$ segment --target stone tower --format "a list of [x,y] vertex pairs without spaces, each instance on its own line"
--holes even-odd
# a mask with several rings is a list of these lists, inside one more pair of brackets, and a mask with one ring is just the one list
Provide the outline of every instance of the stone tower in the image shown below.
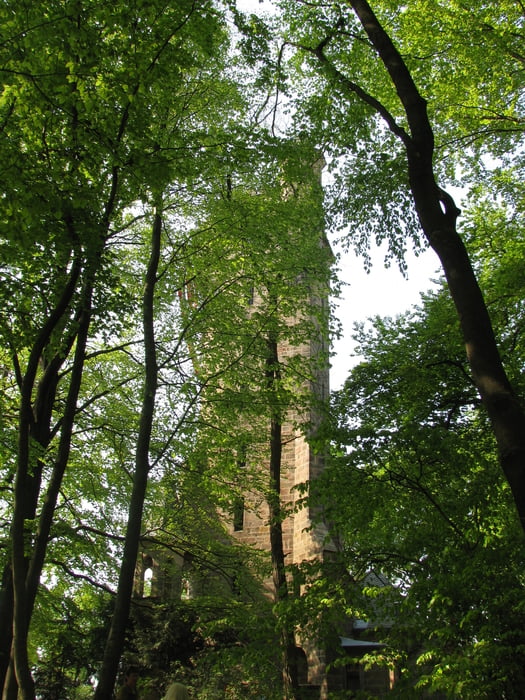
[[[323,456],[314,452],[301,425],[315,426],[319,419],[314,400],[307,416],[300,407],[294,408],[293,399],[281,426],[281,473],[279,494],[282,507],[287,514],[282,523],[282,539],[286,565],[298,565],[304,562],[323,559],[330,546],[326,541],[326,529],[320,525],[312,526],[312,514],[309,507],[301,505],[305,494],[301,487],[315,479],[324,468]],[[316,369],[301,389],[321,403],[329,398],[328,334],[328,291],[312,288],[309,294],[307,306],[311,309],[310,338],[301,333],[300,343],[282,340],[277,343],[277,359],[282,366],[299,355]],[[235,540],[265,552],[270,552],[269,507],[264,492],[246,491],[235,505],[234,513],[220,515],[227,530]],[[160,552],[143,552],[137,567],[136,594],[140,596],[144,588],[144,574],[147,569],[152,573],[151,592],[162,596],[181,593],[183,571],[187,570],[183,555],[169,577],[164,571]],[[320,687],[320,697],[325,697],[325,667],[323,651],[306,639],[295,639],[303,663],[299,663],[301,684]],[[329,266],[332,260],[329,244],[323,231],[314,231],[315,236],[320,258]],[[248,305],[247,315],[257,312],[259,301],[255,292]],[[257,469],[269,471],[269,458],[264,457],[257,464]],[[313,167],[320,180],[323,163],[319,162]],[[280,320],[292,326],[297,319],[290,318]],[[258,455],[269,451],[264,444]],[[267,581],[267,591],[271,594],[272,583]],[[206,358],[200,360],[206,368]],[[327,360],[323,363],[317,360],[321,357]],[[250,461],[249,446],[246,460]],[[325,319],[326,327],[321,327],[324,322],[318,319]],[[198,590],[199,584],[195,583],[194,591]],[[303,316],[308,313],[303,306]]]
[[[307,339],[303,333],[299,344],[288,341],[279,341],[277,347],[277,358],[279,363],[285,366],[290,358],[300,355],[304,358],[306,364],[316,368],[307,385],[302,387],[312,396],[312,404],[306,416],[293,406],[293,399],[281,427],[281,457],[280,498],[282,509],[288,514],[281,523],[285,565],[296,565],[315,560],[322,561],[333,548],[327,539],[327,529],[319,523],[312,527],[313,515],[309,506],[304,506],[304,485],[312,482],[324,469],[324,456],[315,453],[307,438],[306,430],[313,428],[320,420],[319,410],[315,408],[317,402],[324,403],[329,398],[329,368],[328,289],[320,290],[313,288],[310,292],[307,306],[310,310],[312,331]],[[233,516],[225,519],[230,535],[240,542],[266,552],[271,552],[270,529],[270,508],[262,493],[247,490],[237,504]],[[301,684],[319,688],[319,698],[327,697],[324,651],[310,640],[297,638],[299,678]],[[334,261],[330,246],[323,231],[316,231],[320,258],[328,269]],[[320,181],[324,161],[320,161],[313,167]],[[269,471],[269,457],[259,462],[258,468]],[[252,309],[257,310],[259,301],[256,296],[251,301]],[[267,582],[268,594],[274,593],[272,582]],[[301,319],[293,318],[287,320],[290,325]]]

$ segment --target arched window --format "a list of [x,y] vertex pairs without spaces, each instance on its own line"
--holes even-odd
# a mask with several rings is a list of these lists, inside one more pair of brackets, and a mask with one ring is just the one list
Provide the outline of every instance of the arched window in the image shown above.
[[144,569],[143,580],[143,597],[147,597],[151,596],[152,583],[153,575],[153,569],[151,565]]

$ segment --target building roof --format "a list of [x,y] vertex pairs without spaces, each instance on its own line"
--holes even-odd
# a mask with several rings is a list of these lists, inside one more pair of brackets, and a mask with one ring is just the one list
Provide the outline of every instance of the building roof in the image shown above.
[[355,648],[362,649],[369,648],[371,649],[376,648],[380,648],[384,646],[384,644],[376,642],[363,640],[359,640],[351,638],[345,637],[340,637],[341,642],[341,646],[345,648]]

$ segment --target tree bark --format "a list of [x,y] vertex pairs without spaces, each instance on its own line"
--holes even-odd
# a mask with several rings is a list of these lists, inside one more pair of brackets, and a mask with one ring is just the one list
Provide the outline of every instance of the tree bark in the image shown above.
[[112,620],[105,648],[99,682],[94,696],[95,700],[111,700],[121,654],[124,647],[125,635],[130,610],[134,576],[139,547],[144,503],[146,495],[149,469],[149,454],[158,379],[154,329],[154,298],[160,254],[162,222],[160,211],[156,210],[151,237],[151,246],[143,299],[143,319],[145,362],[145,375],[142,404],[135,456],[135,465],[123,554]]
[[[270,429],[270,488],[268,498],[269,516],[270,545],[274,591],[274,599],[276,603],[286,601],[289,594],[286,576],[282,527],[283,515],[281,503],[282,440],[282,427],[276,392],[276,385],[280,378],[278,351],[276,339],[269,339],[266,372],[267,385],[273,398],[272,415]],[[282,664],[283,695],[286,699],[295,699],[298,685],[294,632],[279,622]]]

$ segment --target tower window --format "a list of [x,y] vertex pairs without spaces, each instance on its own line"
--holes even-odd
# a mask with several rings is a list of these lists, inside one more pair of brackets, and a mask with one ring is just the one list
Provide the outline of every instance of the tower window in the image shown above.
[[235,500],[233,508],[233,527],[234,531],[242,531],[244,526],[244,498],[240,497]]
[[147,567],[144,572],[143,583],[143,597],[147,597],[151,596],[152,585],[153,571],[152,567]]

